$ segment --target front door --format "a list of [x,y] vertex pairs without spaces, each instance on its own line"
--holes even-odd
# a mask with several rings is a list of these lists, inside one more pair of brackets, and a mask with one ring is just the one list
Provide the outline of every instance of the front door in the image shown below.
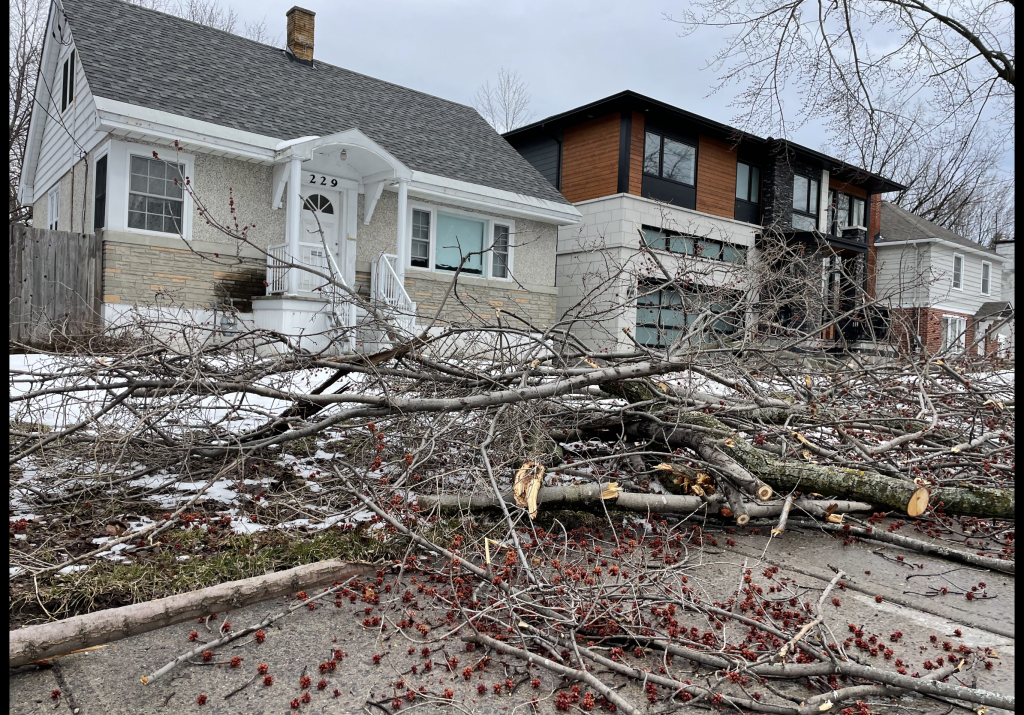
[[[312,188],[302,190],[303,203],[300,238],[300,261],[324,273],[330,274],[332,270],[327,251],[333,254],[334,264],[339,264],[338,240],[343,208],[337,193],[323,191],[319,192]],[[299,290],[307,292],[314,290],[325,282],[320,278],[308,273],[301,273]]]

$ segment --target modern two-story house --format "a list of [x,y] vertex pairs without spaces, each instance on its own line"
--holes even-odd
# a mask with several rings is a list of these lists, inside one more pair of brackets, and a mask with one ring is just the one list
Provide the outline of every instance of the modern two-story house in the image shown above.
[[908,347],[931,354],[947,350],[1007,358],[1012,356],[1014,336],[1012,285],[1014,276],[1013,241],[996,240],[993,247],[984,247],[888,202],[881,202],[881,232],[875,243],[878,265],[877,290],[889,305],[896,336]]
[[[322,349],[328,339],[343,334],[351,350],[360,314],[342,292],[324,290],[324,278],[288,265],[296,264],[328,274],[392,312],[408,332],[419,319],[435,317],[456,269],[461,266],[459,290],[440,311],[441,323],[493,319],[495,308],[518,313],[538,328],[556,320],[555,256],[557,228],[579,222],[580,212],[471,108],[322,62],[314,53],[314,13],[294,6],[287,14],[287,48],[280,49],[118,0],[59,0],[51,4],[20,190],[21,202],[32,205],[34,226],[85,233],[103,231],[105,319],[113,320],[128,306],[177,306],[201,317],[230,304],[255,325],[305,337],[307,348]],[[241,245],[216,227],[249,227]]]
[[[874,238],[878,231],[881,195],[902,188],[894,182],[792,142],[758,137],[628,90],[511,131],[503,136],[583,214],[583,225],[559,228],[556,267],[560,316],[579,316],[576,333],[591,344],[608,349],[630,346],[631,336],[646,345],[668,345],[686,326],[692,314],[673,296],[677,291],[647,290],[635,276],[649,270],[640,258],[640,241],[654,249],[671,274],[683,260],[687,274],[700,276],[693,285],[725,286],[732,280],[730,266],[778,258],[758,249],[768,231],[810,255],[821,255],[823,279],[857,283],[830,288],[838,314],[871,287],[868,278],[874,266]],[[820,332],[823,345],[856,343],[860,321],[849,319]],[[796,323],[813,334],[815,316],[780,315],[777,320]],[[725,332],[737,327],[735,318],[717,324]]]

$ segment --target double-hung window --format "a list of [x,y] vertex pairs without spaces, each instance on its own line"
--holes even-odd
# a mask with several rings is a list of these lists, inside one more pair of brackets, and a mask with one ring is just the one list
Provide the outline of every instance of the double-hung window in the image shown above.
[[431,215],[430,211],[413,209],[411,256],[410,260],[412,267],[429,268],[430,260],[430,235]]
[[505,279],[510,278],[513,229],[511,222],[499,221],[480,216],[450,213],[439,210],[413,208],[412,221],[410,263],[411,267],[453,272],[461,268],[463,274]]
[[964,257],[960,254],[954,254],[953,259],[952,289],[963,290]]
[[760,175],[760,171],[758,167],[741,162],[737,162],[737,171],[736,198],[740,200],[755,204],[759,204]]
[[50,230],[59,230],[60,193],[60,187],[59,183],[48,193],[47,200],[47,228]]
[[696,147],[648,130],[645,135],[643,171],[647,174],[692,186],[695,182],[696,160]]
[[943,336],[942,349],[954,352],[962,352],[966,346],[966,319],[959,317],[947,316],[942,318],[943,326]]
[[507,278],[509,267],[509,240],[510,226],[497,223],[494,223],[493,228],[492,266],[491,275],[495,278]]
[[991,262],[982,261],[981,280],[981,294],[987,296],[990,294],[991,275]]
[[75,94],[75,60],[76,52],[73,48],[63,65],[62,76],[61,112],[64,112],[67,108],[73,104]]
[[181,184],[185,169],[183,165],[146,157],[133,155],[130,159],[130,176],[128,210],[128,228],[178,234],[182,233],[183,190]]
[[819,180],[801,175],[794,175],[793,209],[792,225],[795,230],[812,231],[817,229],[817,219],[819,211]]

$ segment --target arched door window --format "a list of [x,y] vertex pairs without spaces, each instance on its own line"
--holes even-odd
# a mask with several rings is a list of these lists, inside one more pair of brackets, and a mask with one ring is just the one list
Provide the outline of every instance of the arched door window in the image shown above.
[[313,194],[305,199],[303,208],[306,210],[315,211],[325,214],[333,214],[333,206],[330,200],[325,196],[317,194]]

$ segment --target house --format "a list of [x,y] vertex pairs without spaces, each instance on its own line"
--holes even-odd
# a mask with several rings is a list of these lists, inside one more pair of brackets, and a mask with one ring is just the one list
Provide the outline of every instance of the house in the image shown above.
[[893,325],[905,345],[932,354],[949,349],[985,355],[1012,356],[1014,331],[1012,287],[1014,270],[1012,241],[996,240],[994,248],[984,247],[888,202],[881,202],[881,232],[876,241],[878,267],[877,288],[879,297],[889,304]]
[[[669,303],[671,291],[647,290],[632,275],[648,270],[638,258],[641,239],[653,247],[671,274],[686,262],[685,272],[704,276],[697,282],[721,287],[731,280],[729,266],[779,259],[758,249],[769,231],[809,255],[820,254],[826,275],[849,284],[834,286],[835,305],[822,308],[845,312],[851,297],[871,288],[868,279],[874,263],[874,237],[878,230],[878,206],[883,194],[903,188],[894,182],[795,143],[755,136],[629,90],[507,132],[504,137],[583,214],[583,225],[559,228],[556,267],[560,316],[580,316],[575,332],[584,340],[607,349],[630,347],[632,336],[645,345],[663,345],[672,340],[689,320],[686,309]],[[855,320],[821,331],[825,345],[854,343],[858,337]],[[807,327],[806,317],[779,314],[774,320]]]
[[[51,5],[20,190],[21,202],[32,205],[35,226],[78,232],[104,232],[104,319],[113,320],[129,306],[174,306],[202,318],[231,304],[244,320],[291,335],[303,335],[306,347],[322,350],[333,335],[348,335],[346,349],[354,347],[353,326],[362,316],[343,292],[324,291],[324,277],[286,266],[295,263],[339,278],[350,288],[391,310],[407,331],[436,313],[464,256],[458,295],[446,301],[440,322],[493,321],[496,308],[517,313],[540,329],[556,318],[554,255],[558,227],[578,222],[581,214],[471,108],[325,63],[315,56],[315,13],[295,6],[287,14],[287,49],[276,48],[118,0],[64,0]],[[233,226],[249,227],[248,242],[239,247],[215,225]]]

